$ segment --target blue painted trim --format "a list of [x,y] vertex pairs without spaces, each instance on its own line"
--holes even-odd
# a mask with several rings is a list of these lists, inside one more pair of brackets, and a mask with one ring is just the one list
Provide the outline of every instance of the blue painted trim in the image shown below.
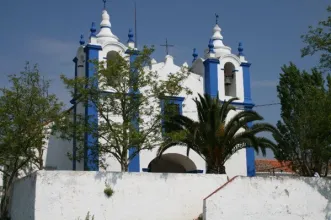
[[214,53],[214,46],[213,39],[210,39],[209,42],[208,46],[209,50],[209,53]]
[[242,56],[244,56],[243,50],[244,51],[242,42],[239,42],[238,49],[239,54],[237,55]]
[[81,34],[79,44],[80,42],[80,44],[82,47],[85,43],[84,36],[85,35]]
[[[241,66],[243,70],[244,92],[244,103],[245,103],[244,107],[246,111],[252,110],[254,106],[251,95],[251,84],[250,73],[249,69],[251,65],[251,63],[241,63],[240,66]],[[246,154],[247,172],[247,176],[254,176],[256,175],[255,164],[255,153],[253,148],[252,147],[248,147],[247,149],[246,147]],[[248,126],[252,126],[252,123],[249,123]],[[241,52],[243,55],[243,50]]]
[[196,48],[193,49],[193,55],[192,53],[193,59],[192,63],[194,63],[198,56],[198,54]]
[[150,172],[150,168],[142,168],[142,172]]
[[96,27],[95,22],[92,22],[92,24],[90,30],[90,39],[92,37],[96,37]]
[[[92,146],[95,147],[98,141],[98,137],[96,137],[91,134],[86,132],[84,136],[84,170],[93,171],[99,171],[99,166],[98,159],[99,161],[98,152],[98,147],[94,148],[91,148]],[[94,64],[89,61],[94,60],[99,60],[99,51],[102,50],[101,46],[88,44],[84,49],[86,56],[86,62],[85,66],[86,70],[86,78],[93,77],[95,68]],[[96,107],[89,100],[86,107],[85,105],[85,115],[87,116],[85,119],[85,123],[98,123],[98,113]],[[98,86],[98,82],[96,80],[94,86]]]
[[204,92],[212,97],[216,98],[218,94],[218,64],[221,62],[217,59],[215,59],[209,58],[204,61],[205,72],[204,87]]
[[193,170],[192,171],[188,171],[185,173],[203,173],[203,170]]
[[134,38],[133,40],[134,35],[131,28],[130,27],[128,35],[128,39],[127,43],[134,43]]
[[243,74],[244,92],[244,102],[247,103],[252,103],[251,92],[250,75],[250,71],[249,69],[251,65],[251,63],[241,63],[241,66],[243,70]]
[[[247,176],[250,177],[256,176],[255,159],[255,153],[254,148],[250,147],[247,147],[246,150],[246,160],[247,172]],[[247,107],[244,109],[248,111],[251,110],[253,109],[251,107]],[[251,122],[247,124],[250,128],[251,127],[253,123]]]
[[111,29],[111,27],[107,26],[102,26],[99,28],[103,29],[101,28],[106,28]]
[[[162,116],[164,114],[165,100],[167,101],[167,104],[178,104],[179,106],[179,114],[182,115],[183,109],[182,111],[183,106],[183,102],[185,99],[184,97],[168,96],[164,96],[166,97],[162,97],[160,101],[161,101],[161,112]],[[162,127],[164,126],[164,119],[162,119]],[[162,128],[162,134],[163,136],[164,134],[164,128]]]
[[[92,59],[96,59],[97,58],[92,58],[88,57],[87,55],[89,55],[86,53],[92,50],[97,50],[95,51],[102,50],[102,47],[99,45],[88,44],[84,47],[84,51],[86,54],[86,59],[87,57],[86,61],[90,60],[89,59],[87,58],[90,58],[91,61]],[[97,57],[98,59],[98,56]]]
[[[138,50],[131,49],[127,49],[125,52],[126,54],[133,55],[139,55],[140,51]],[[136,57],[135,56],[133,60],[133,56],[132,59],[130,55],[130,62],[134,62],[134,61]]]
[[[134,63],[136,58],[139,53],[139,51],[135,50],[127,50],[126,53],[130,55],[130,59],[131,71],[132,75],[130,76],[132,80],[130,81],[134,81],[138,76],[138,71],[135,70],[133,66],[133,62]],[[128,171],[131,172],[140,172],[140,151],[137,155],[132,158],[128,166]],[[131,123],[138,132],[139,130],[139,124],[138,120],[139,116],[139,111],[137,111],[136,116],[132,119]],[[130,85],[129,94],[135,96],[138,94],[140,94],[139,88],[133,88],[133,85]],[[132,146],[129,150],[129,157],[135,153],[136,151],[136,146]]]
[[76,98],[75,96],[72,100],[71,98],[70,103],[72,104],[76,104],[77,100],[79,100],[79,98],[83,95],[79,94],[77,95],[75,91]]
[[[73,136],[73,152],[72,169],[75,170],[76,170],[76,161],[77,143],[76,130],[74,127]],[[73,119],[74,123],[74,126],[76,126],[77,118],[77,106],[75,101],[74,103],[74,115]],[[76,56],[73,60],[73,61],[75,64],[75,79],[76,79],[78,74],[77,69],[77,65],[78,59]],[[74,95],[75,97],[77,93],[77,89],[75,85],[74,91]],[[69,102],[72,104],[73,104],[71,101]]]

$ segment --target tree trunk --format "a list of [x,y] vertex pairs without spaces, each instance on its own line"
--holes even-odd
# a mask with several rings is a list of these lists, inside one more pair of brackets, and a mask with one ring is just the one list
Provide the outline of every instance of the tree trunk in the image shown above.
[[330,160],[326,161],[326,166],[325,170],[324,177],[327,177],[328,176],[329,166],[329,161]]
[[224,165],[207,165],[207,172],[205,173],[214,174],[226,174],[226,170]]
[[127,172],[128,170],[128,165],[127,161],[122,161],[121,164],[121,171],[123,172]]
[[11,190],[12,188],[12,184],[16,175],[16,171],[15,173],[12,173],[7,182],[7,177],[6,180],[4,182],[4,192],[1,199],[0,215],[0,219],[3,220],[8,219],[9,206],[9,202]]

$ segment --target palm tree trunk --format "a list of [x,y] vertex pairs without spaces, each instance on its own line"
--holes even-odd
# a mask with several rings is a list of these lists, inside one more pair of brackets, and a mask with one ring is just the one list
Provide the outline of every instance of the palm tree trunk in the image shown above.
[[214,174],[226,174],[226,170],[224,165],[207,165],[207,172],[205,173]]

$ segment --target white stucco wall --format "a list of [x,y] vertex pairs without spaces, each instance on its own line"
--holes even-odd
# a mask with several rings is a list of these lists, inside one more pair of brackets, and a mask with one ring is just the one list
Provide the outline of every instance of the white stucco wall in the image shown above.
[[[247,166],[246,149],[241,149],[230,157],[229,160],[226,161],[225,166],[227,175],[231,178],[238,175],[245,176],[247,176]],[[236,115],[237,113],[241,111],[242,110],[239,110],[235,111],[230,111],[226,120],[226,123],[228,123],[230,119]],[[242,129],[240,132],[241,132],[244,130]]]
[[[227,179],[225,175],[183,174],[145,173],[128,173],[64,171],[40,171],[17,181],[14,186],[14,191],[12,203],[11,214],[12,220],[75,220],[79,217],[84,219],[88,211],[95,216],[95,220],[107,220],[111,219],[122,220],[181,220],[185,219],[192,220],[202,213],[203,199],[206,195],[216,188],[225,183]],[[113,197],[107,198],[103,191],[108,184],[114,191]]]
[[276,220],[280,219],[285,220],[329,220],[331,217],[331,180],[319,178],[306,178],[284,177],[256,177],[252,178],[244,177],[238,177],[227,184],[204,201],[204,220],[231,220],[235,219],[256,220]]
[[36,186],[37,175],[33,174],[25,177],[21,179],[15,181],[14,186],[12,193],[12,197],[10,207],[10,213],[14,218],[12,219],[34,219],[35,216]]

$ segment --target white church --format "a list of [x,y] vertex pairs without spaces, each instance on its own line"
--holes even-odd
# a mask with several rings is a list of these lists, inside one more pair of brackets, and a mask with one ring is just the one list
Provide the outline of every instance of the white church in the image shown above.
[[[250,77],[250,63],[246,61],[241,43],[239,43],[238,52],[233,53],[230,47],[224,45],[220,27],[219,28],[218,21],[212,30],[212,35],[209,41],[208,47],[204,52],[203,58],[198,56],[196,49],[193,49],[193,60],[191,64],[178,65],[172,56],[168,55],[160,62],[153,59],[150,67],[150,71],[156,72],[160,78],[165,77],[169,74],[181,71],[182,67],[189,67],[191,72],[184,83],[194,93],[191,95],[180,95],[177,97],[172,97],[173,102],[179,106],[179,113],[187,116],[197,121],[197,115],[193,99],[200,94],[209,94],[214,97],[218,95],[221,100],[226,100],[233,97],[240,98],[234,103],[239,109],[252,109],[254,105],[251,98]],[[102,10],[102,18],[98,34],[97,29],[94,23],[92,25],[88,42],[86,44],[82,36],[80,41],[80,45],[73,60],[75,65],[75,77],[83,76],[90,77],[93,73],[89,60],[95,59],[101,61],[112,56],[112,54],[117,53],[124,57],[128,57],[133,54],[127,51],[138,51],[135,45],[132,31],[129,31],[128,40],[122,41],[112,32],[110,17],[106,9]],[[171,173],[206,173],[206,162],[196,153],[191,151],[189,156],[186,156],[186,148],[181,146],[177,146],[167,150],[161,158],[156,158],[157,149],[141,151],[129,164],[129,172],[148,172]],[[72,153],[75,148],[76,140],[68,141],[62,140],[52,135],[47,142],[45,149],[47,149],[44,157],[45,169],[54,170],[86,170],[99,171],[99,165],[88,161],[75,161],[69,160],[67,153]],[[241,175],[246,176],[255,176],[255,160],[254,151],[251,147],[240,151],[231,157],[226,164],[226,171],[229,176]],[[72,105],[71,110],[74,116],[79,113],[92,114],[90,109],[72,100]],[[107,158],[107,171],[121,171],[121,167],[114,157]],[[237,112],[231,112],[232,115]],[[89,160],[88,156],[84,158]]]
[[[45,169],[34,172],[15,181],[11,195],[9,211],[12,220],[75,220],[93,218],[85,218],[88,214],[97,220],[172,220],[195,219],[214,220],[247,219],[264,220],[279,219],[331,219],[331,196],[330,189],[331,181],[323,178],[255,177],[255,154],[252,148],[242,149],[226,162],[226,175],[210,174],[206,175],[206,163],[198,154],[191,151],[189,156],[186,156],[186,148],[179,146],[168,149],[160,159],[156,157],[157,148],[142,151],[130,162],[128,172],[121,172],[121,165],[112,156],[106,157],[107,167],[103,168],[85,152],[85,161],[70,160],[66,154],[74,152],[77,140],[67,141],[51,135],[46,144],[43,156]],[[178,107],[178,112],[197,121],[196,107],[193,98],[205,93],[214,97],[218,96],[222,101],[234,97],[238,97],[236,104],[237,110],[230,113],[230,117],[243,109],[252,109],[254,105],[251,98],[249,62],[244,57],[242,45],[239,43],[238,52],[233,54],[230,47],[224,45],[220,27],[216,22],[207,48],[201,58],[193,49],[193,62],[189,64],[177,65],[173,57],[168,55],[160,62],[153,60],[152,64],[146,68],[157,72],[159,78],[167,77],[170,73],[181,71],[183,67],[190,67],[190,74],[184,83],[194,92],[190,95],[180,94],[170,98]],[[90,77],[93,73],[89,60],[94,59],[101,61],[108,59],[117,52],[131,63],[138,50],[133,39],[133,32],[129,32],[129,40],[122,43],[112,31],[109,16],[106,10],[103,10],[99,34],[93,23],[88,44],[82,38],[74,60],[75,66],[75,76]],[[92,115],[99,121],[98,115],[91,109],[72,99],[70,111],[74,117],[81,113]],[[90,139],[89,135],[85,135],[86,139]]]

